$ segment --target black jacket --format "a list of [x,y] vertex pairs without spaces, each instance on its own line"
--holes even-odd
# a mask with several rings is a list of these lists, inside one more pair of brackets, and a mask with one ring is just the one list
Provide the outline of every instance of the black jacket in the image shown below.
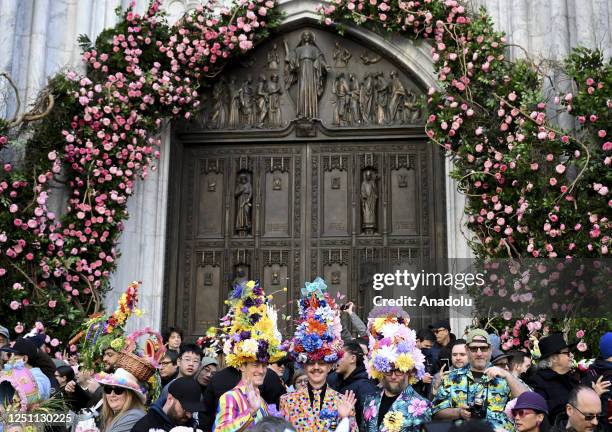
[[538,369],[530,378],[529,384],[535,392],[541,395],[547,402],[549,410],[549,419],[551,424],[555,424],[556,419],[559,414],[565,412],[565,408],[568,401],[571,390],[579,384],[577,380],[569,373],[561,375],[551,369]]
[[[213,375],[210,382],[205,391],[203,398],[206,409],[198,414],[199,426],[203,431],[211,431],[214,423],[218,402],[221,395],[235,387],[240,382],[241,376],[240,371],[232,367],[226,367]],[[259,388],[262,398],[269,404],[275,404],[278,408],[280,397],[287,392],[279,376],[271,369],[267,369],[263,384]]]
[[[173,428],[180,425],[175,424],[159,407],[153,405],[149,409],[146,415],[139,420],[132,428],[130,432],[149,432],[150,429],[161,429],[165,431],[169,431]],[[195,425],[195,421],[192,420],[190,424],[183,426],[192,427]]]
[[327,382],[330,387],[340,393],[344,393],[349,390],[353,391],[357,399],[355,404],[356,420],[361,430],[363,410],[363,403],[366,396],[378,391],[376,380],[369,379],[366,368],[362,366],[356,369],[346,378],[336,372],[333,372],[328,375]]
[[[612,362],[599,358],[590,366],[590,367],[586,375],[581,382],[590,388],[595,384],[601,375],[603,377],[602,382],[612,382]],[[608,404],[611,397],[610,390],[600,396],[602,407],[602,413],[605,417],[606,420],[610,414],[608,411]],[[612,432],[612,424],[606,424],[607,429],[602,429],[608,432]]]

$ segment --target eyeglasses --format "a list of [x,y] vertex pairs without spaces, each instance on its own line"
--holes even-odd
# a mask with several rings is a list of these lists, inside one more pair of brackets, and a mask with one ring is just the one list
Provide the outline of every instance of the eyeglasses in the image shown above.
[[398,369],[396,369],[386,372],[384,372],[384,375],[388,377],[395,375],[398,376],[403,376],[404,374],[405,373]]
[[469,351],[472,353],[476,353],[479,351],[483,353],[488,352],[490,347],[488,346],[478,346],[474,347],[472,346],[468,346]]
[[104,393],[108,395],[109,395],[114,392],[116,396],[117,395],[121,395],[124,393],[125,389],[125,388],[114,386],[104,386]]
[[535,414],[535,411],[531,409],[518,409],[516,410],[512,410],[512,413],[514,417],[523,417],[530,414]]
[[163,361],[158,364],[161,366],[167,366],[173,364],[173,362],[171,361]]
[[569,351],[562,351],[558,353],[560,354],[564,354],[570,356],[573,354]]
[[596,414],[586,414],[584,413],[574,405],[570,404],[573,408],[577,410],[580,414],[582,414],[587,422],[591,422],[593,419],[597,419],[598,422],[604,419],[604,415],[601,414],[601,412]]
[[440,328],[432,330],[433,333],[436,334],[445,330],[447,329],[445,328]]

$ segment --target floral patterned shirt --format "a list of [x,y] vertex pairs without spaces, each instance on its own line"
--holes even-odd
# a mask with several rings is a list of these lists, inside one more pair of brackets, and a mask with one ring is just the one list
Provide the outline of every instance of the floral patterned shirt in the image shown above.
[[[338,401],[341,395],[327,385],[322,403],[318,406],[311,402],[308,390],[304,388],[281,396],[280,403],[280,411],[285,419],[292,423],[298,432],[323,432],[334,431],[340,422],[340,418],[338,417],[337,406]],[[350,432],[357,432],[357,425],[353,413],[350,418]]]
[[476,397],[480,396],[486,402],[482,405],[486,406],[486,420],[496,430],[513,431],[514,427],[504,411],[506,405],[511,398],[511,391],[508,383],[505,378],[497,377],[491,379],[484,374],[480,380],[475,379],[469,365],[463,368],[453,370],[443,378],[442,383],[433,400],[433,414],[447,408],[458,408],[462,406],[472,406]]
[[366,432],[416,432],[421,430],[421,425],[431,421],[431,409],[430,402],[419,394],[409,385],[392,404],[389,410],[385,415],[379,429],[377,423],[379,410],[383,392],[377,393],[366,397],[364,404],[364,411],[363,415]]

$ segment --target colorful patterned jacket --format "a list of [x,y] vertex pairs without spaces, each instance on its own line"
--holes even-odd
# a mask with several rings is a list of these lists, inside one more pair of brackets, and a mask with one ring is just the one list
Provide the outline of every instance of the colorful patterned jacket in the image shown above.
[[484,374],[480,380],[474,379],[469,364],[465,367],[453,370],[443,378],[442,383],[433,400],[433,414],[447,408],[458,408],[464,406],[473,406],[477,394],[486,402],[486,416],[485,420],[496,430],[514,431],[514,427],[504,411],[506,405],[512,397],[510,388],[506,379],[499,377],[491,379]]
[[[334,431],[340,421],[337,410],[337,404],[341,396],[340,394],[328,386],[326,386],[322,406],[315,409],[311,404],[309,393],[307,388],[301,389],[281,396],[280,403],[280,411],[284,418],[293,424],[298,432],[321,432]],[[356,432],[358,429],[353,412],[350,419],[350,432]]]
[[363,415],[365,426],[365,431],[370,432],[416,432],[421,430],[421,425],[430,422],[432,414],[430,402],[419,394],[409,385],[398,397],[393,403],[388,411],[385,415],[379,429],[378,426],[378,416],[380,404],[384,391],[368,396],[364,402],[364,411]]
[[246,394],[246,390],[244,385],[241,381],[236,387],[225,393],[220,397],[215,420],[212,430],[216,432],[238,432],[251,429],[258,421],[269,414],[268,406],[264,400],[260,397],[261,406],[254,417],[250,414],[250,406]]

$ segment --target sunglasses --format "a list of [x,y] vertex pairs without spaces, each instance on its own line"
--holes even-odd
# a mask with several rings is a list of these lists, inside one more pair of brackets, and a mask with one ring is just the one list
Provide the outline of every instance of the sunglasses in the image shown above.
[[125,389],[126,388],[114,386],[104,386],[104,393],[108,395],[109,395],[114,392],[116,396],[117,395],[121,395],[124,393]]
[[436,334],[445,330],[447,329],[445,328],[438,328],[440,329],[435,329],[431,331],[435,334]]
[[479,351],[483,353],[488,352],[490,347],[488,346],[479,346],[475,347],[469,346],[468,348],[471,353],[476,353]]
[[534,410],[530,409],[519,409],[515,410],[512,410],[512,413],[514,417],[523,417],[530,414],[534,414],[535,412]]
[[404,374],[405,373],[400,370],[396,369],[388,372],[384,372],[384,375],[388,377],[395,375],[398,376],[403,376]]
[[573,408],[577,410],[585,419],[585,421],[590,422],[594,419],[598,419],[598,422],[603,420],[605,416],[600,413],[596,414],[586,414],[584,413],[574,405],[570,404]]

